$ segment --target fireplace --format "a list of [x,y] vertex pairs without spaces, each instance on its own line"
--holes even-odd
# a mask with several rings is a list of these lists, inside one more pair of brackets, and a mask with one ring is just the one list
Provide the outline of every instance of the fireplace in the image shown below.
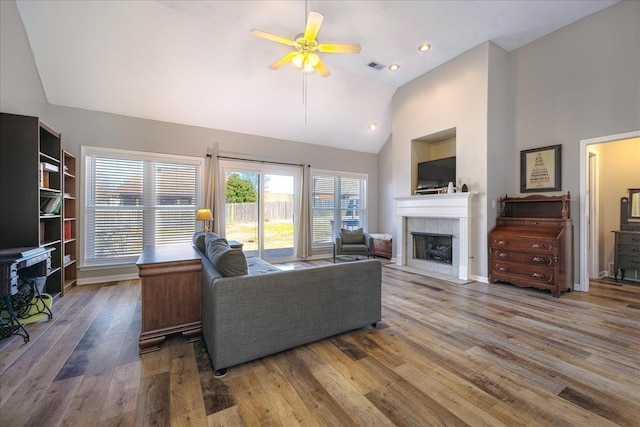
[[442,234],[415,232],[411,232],[413,239],[413,258],[432,261],[447,264],[452,264],[452,235],[448,234]]
[[[465,193],[420,195],[396,198],[397,233],[394,238],[397,242],[396,249],[396,263],[428,272],[441,273],[456,276],[462,280],[468,280],[470,274],[469,270],[472,208],[471,198],[475,195],[474,191]],[[451,237],[449,263],[441,261],[445,257],[443,253],[434,254],[440,259],[420,259],[415,257],[414,235],[425,234],[445,235]],[[445,248],[439,249],[448,255],[449,250]]]

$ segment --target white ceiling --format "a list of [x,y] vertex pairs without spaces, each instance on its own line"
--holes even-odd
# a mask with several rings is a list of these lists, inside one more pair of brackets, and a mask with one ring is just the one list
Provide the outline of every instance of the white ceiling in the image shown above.
[[[307,107],[303,105],[303,73],[290,64],[276,71],[267,67],[291,51],[291,47],[253,36],[249,31],[255,28],[291,39],[305,30],[305,1],[17,1],[48,102],[52,104],[93,110],[375,153],[379,151],[391,133],[391,98],[397,88],[489,39],[508,52],[612,4],[617,1],[390,1],[308,1],[306,11],[319,11],[325,17],[317,38],[323,43],[359,43],[362,47],[360,54],[320,54],[332,74],[325,79],[313,73],[307,76]],[[394,73],[386,68],[378,71],[366,66],[372,61],[386,65],[397,62],[401,68]],[[434,46],[428,53],[419,53],[416,48],[423,41]],[[374,132],[367,128],[372,121],[379,125]]]

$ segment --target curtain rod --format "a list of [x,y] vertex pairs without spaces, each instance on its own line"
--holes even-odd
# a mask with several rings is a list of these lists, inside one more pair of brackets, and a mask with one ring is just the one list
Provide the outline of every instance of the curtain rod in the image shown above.
[[[277,162],[261,160],[248,159],[233,157],[222,156],[218,156],[218,159],[231,160],[236,160],[240,161],[253,162],[265,164],[265,163],[270,164],[283,165],[304,167],[305,166],[304,164],[300,164],[281,162]],[[306,165],[306,166],[310,167],[310,165]]]

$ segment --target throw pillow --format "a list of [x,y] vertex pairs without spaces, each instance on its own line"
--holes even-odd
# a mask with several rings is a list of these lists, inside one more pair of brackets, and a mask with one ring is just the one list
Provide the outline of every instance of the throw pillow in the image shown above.
[[365,243],[363,228],[359,228],[355,230],[341,229],[341,238],[343,244],[361,244]]
[[216,233],[210,232],[204,233],[206,232],[199,231],[194,233],[193,238],[193,243],[195,247],[201,251],[201,252],[206,253],[205,236],[206,235],[211,235],[213,239],[214,238],[216,239],[220,238]]
[[233,249],[229,247],[227,241],[217,235],[213,236],[208,233],[205,237],[206,253],[208,257],[216,269],[223,277],[239,276],[248,274],[248,268],[245,256],[241,249]]

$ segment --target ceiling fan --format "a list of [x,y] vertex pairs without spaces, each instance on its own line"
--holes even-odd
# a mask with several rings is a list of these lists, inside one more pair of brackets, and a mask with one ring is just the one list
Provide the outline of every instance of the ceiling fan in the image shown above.
[[329,71],[315,51],[326,53],[359,53],[361,48],[359,44],[322,44],[315,40],[324,18],[319,12],[311,11],[308,17],[304,34],[297,35],[294,40],[289,39],[275,35],[256,29],[252,29],[251,33],[257,36],[294,47],[296,50],[288,54],[268,67],[275,70],[290,62],[305,72],[317,71],[322,77],[326,77],[330,75]]

